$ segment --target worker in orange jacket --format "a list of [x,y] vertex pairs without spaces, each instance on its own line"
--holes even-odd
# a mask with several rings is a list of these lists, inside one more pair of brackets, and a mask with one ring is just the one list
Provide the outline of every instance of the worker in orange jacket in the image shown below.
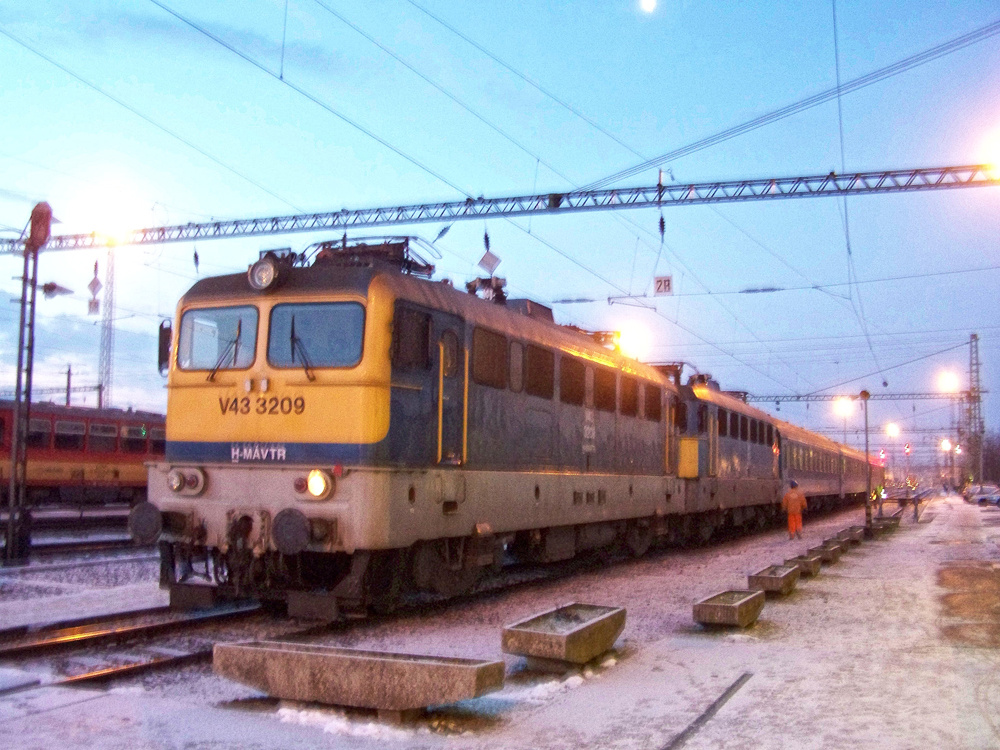
[[790,483],[790,488],[784,495],[782,499],[782,509],[787,512],[788,522],[789,540],[797,537],[801,539],[802,535],[802,512],[807,509],[807,501],[803,492],[798,489],[798,484],[794,479]]

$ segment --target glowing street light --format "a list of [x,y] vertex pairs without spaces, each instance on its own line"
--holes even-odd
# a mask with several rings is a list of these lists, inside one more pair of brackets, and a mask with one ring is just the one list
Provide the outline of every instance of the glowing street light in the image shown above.
[[886,425],[886,434],[891,438],[895,438],[899,437],[900,433],[900,428],[898,424],[894,423],[890,423]]
[[946,452],[950,452],[952,449],[952,444],[949,439],[945,438],[941,442],[940,446],[942,451]]
[[841,397],[834,401],[834,410],[837,415],[845,418],[851,415],[854,410],[854,403],[849,397]]
[[938,385],[940,390],[945,393],[958,393],[961,388],[961,384],[959,376],[954,371],[944,371],[938,377]]

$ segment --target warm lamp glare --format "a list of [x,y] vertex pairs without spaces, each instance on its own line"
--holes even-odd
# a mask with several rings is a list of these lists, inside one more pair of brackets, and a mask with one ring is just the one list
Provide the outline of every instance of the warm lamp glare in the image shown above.
[[886,432],[889,437],[894,438],[898,437],[900,434],[900,428],[897,424],[893,423],[889,423],[886,427]]
[[656,8],[657,4],[657,0],[640,0],[640,7],[644,12],[648,13],[652,13]]
[[634,359],[643,359],[648,355],[651,345],[650,334],[644,326],[635,322],[630,322],[623,326],[617,338],[618,346],[623,354]]
[[941,449],[946,452],[950,451],[952,448],[952,444],[950,440],[944,439],[941,443]]
[[945,393],[957,393],[960,389],[960,380],[958,375],[955,372],[947,371],[940,374],[938,381],[940,390]]
[[834,401],[834,410],[837,416],[844,417],[850,416],[853,412],[854,406],[852,401],[845,396]]

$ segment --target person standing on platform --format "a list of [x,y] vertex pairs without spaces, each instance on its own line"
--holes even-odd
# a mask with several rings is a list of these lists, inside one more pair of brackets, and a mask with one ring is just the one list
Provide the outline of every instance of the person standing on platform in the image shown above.
[[807,509],[807,501],[803,492],[798,489],[798,484],[794,479],[790,483],[790,488],[784,495],[782,499],[782,509],[786,511],[788,520],[788,525],[789,539],[802,538],[802,512]]

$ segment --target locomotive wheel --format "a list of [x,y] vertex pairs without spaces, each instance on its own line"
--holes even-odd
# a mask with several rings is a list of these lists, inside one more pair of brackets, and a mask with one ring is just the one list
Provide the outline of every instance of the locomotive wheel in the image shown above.
[[374,555],[369,563],[367,574],[367,597],[369,608],[377,614],[390,614],[397,608],[400,602],[403,586],[403,576],[406,566],[406,556],[402,550],[388,550]]

